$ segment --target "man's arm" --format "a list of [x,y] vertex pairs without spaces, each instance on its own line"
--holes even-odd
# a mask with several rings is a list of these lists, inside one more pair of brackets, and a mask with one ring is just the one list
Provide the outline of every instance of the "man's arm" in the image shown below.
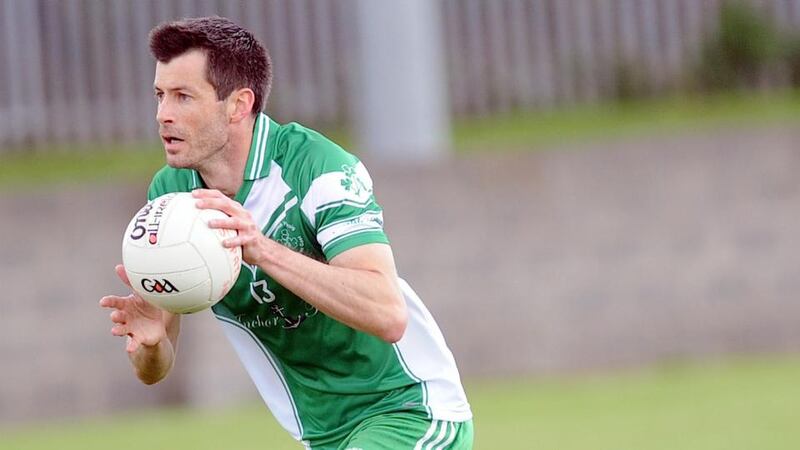
[[[125,297],[112,295],[103,297],[100,301],[100,306],[114,309],[109,315],[114,325],[110,332],[116,336],[127,336],[126,350],[140,380],[146,384],[153,384],[164,378],[169,372],[173,365],[177,349],[177,342],[180,329],[180,315],[175,315],[162,310],[148,303],[134,293]],[[117,265],[115,269],[119,277],[126,285],[131,287],[122,265]]]
[[329,264],[322,263],[283,246],[272,240],[265,238],[259,241],[254,262],[279,283],[327,315],[351,327],[371,334],[391,343],[398,341],[403,336],[407,321],[406,305],[399,288],[393,256],[390,246],[385,244],[367,244],[343,252],[332,259]]
[[[162,310],[162,319],[166,334],[153,346],[141,344],[133,351],[128,350],[129,358],[135,369],[138,378],[145,384],[149,385],[157,383],[167,376],[174,364],[177,348],[177,339],[180,329],[180,315],[172,314]],[[128,336],[128,348],[133,338]]]
[[385,244],[367,244],[342,252],[326,264],[294,251],[264,236],[254,223],[249,212],[240,205],[217,191],[200,189],[192,192],[198,199],[198,207],[219,209],[232,217],[225,219],[218,219],[208,222],[212,228],[225,228],[238,230],[238,236],[227,240],[222,244],[228,247],[242,246],[244,261],[257,265],[282,285],[327,315],[353,328],[376,336],[388,342],[397,342],[404,333],[407,322],[406,306],[398,285],[395,266],[391,248]]

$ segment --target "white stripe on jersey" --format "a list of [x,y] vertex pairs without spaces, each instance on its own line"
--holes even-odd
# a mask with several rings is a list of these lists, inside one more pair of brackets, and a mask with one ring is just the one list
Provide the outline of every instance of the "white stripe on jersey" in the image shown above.
[[[254,176],[259,176],[263,170],[265,156],[267,152],[267,143],[269,132],[270,122],[266,115],[261,112],[262,121],[265,125],[264,126],[263,136],[261,137],[259,142],[260,146],[260,155],[258,161],[257,170]],[[255,163],[255,157],[254,160]]]
[[279,368],[273,355],[264,346],[252,332],[241,325],[225,317],[216,315],[217,319],[246,369],[263,399],[277,420],[295,439],[300,440],[303,434],[303,428],[298,416],[297,409],[282,373]]
[[243,205],[251,214],[256,225],[263,231],[268,224],[269,220],[277,209],[283,204],[285,196],[291,191],[290,187],[286,184],[282,177],[282,168],[273,161],[270,161],[271,165],[268,177],[255,180],[247,197]]
[[447,346],[441,331],[430,313],[410,286],[402,278],[398,280],[408,308],[408,324],[405,334],[395,345],[408,371],[424,382],[427,392],[427,405],[433,419],[457,422],[467,421],[473,417],[463,389],[453,355]]
[[301,209],[308,219],[312,227],[316,227],[316,213],[330,204],[338,205],[343,202],[347,204],[354,204],[362,207],[368,204],[372,195],[373,183],[364,165],[360,162],[354,166],[356,177],[365,184],[365,189],[347,189],[341,182],[347,178],[344,172],[340,171],[325,173],[313,180],[301,204]]
[[250,179],[255,179],[256,175],[261,172],[259,167],[260,163],[259,160],[260,152],[263,152],[267,145],[261,145],[266,142],[262,137],[264,133],[265,123],[266,121],[268,127],[268,121],[263,114],[258,119],[258,128],[255,137],[255,150],[251,164],[251,168],[249,176]]
[[361,215],[334,223],[320,229],[317,234],[317,239],[320,245],[324,250],[331,244],[342,237],[364,231],[377,230],[382,230],[383,224],[383,216],[382,212],[366,212]]
[[298,203],[298,200],[296,196],[292,196],[289,200],[285,202],[279,215],[271,225],[265,234],[268,237],[272,236],[272,235],[277,229],[285,218],[288,210]]

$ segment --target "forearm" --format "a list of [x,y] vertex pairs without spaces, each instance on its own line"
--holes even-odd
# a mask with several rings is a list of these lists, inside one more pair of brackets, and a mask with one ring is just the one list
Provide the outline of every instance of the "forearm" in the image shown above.
[[150,385],[159,382],[169,373],[174,363],[177,351],[177,344],[180,331],[180,315],[169,313],[165,311],[160,312],[164,326],[164,334],[157,333],[153,338],[154,345],[139,345],[134,352],[129,352],[129,357],[136,371],[137,377],[144,383]]
[[145,384],[150,385],[158,382],[164,378],[168,374],[172,367],[175,359],[175,349],[170,339],[163,339],[153,346],[140,345],[134,352],[129,353],[129,358],[135,369],[138,378]]
[[323,263],[291,250],[271,240],[263,240],[258,265],[279,283],[327,315],[353,328],[369,333],[389,342],[394,342],[400,339],[404,331],[406,320],[406,308],[398,288],[396,274],[364,269],[339,267]]

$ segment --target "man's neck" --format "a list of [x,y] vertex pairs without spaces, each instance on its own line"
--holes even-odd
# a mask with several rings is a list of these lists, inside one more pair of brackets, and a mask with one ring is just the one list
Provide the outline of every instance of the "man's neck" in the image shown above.
[[230,198],[234,198],[243,182],[243,175],[248,159],[253,137],[252,130],[255,122],[255,118],[248,120],[231,133],[229,142],[209,160],[197,169],[203,180],[209,188],[218,190]]

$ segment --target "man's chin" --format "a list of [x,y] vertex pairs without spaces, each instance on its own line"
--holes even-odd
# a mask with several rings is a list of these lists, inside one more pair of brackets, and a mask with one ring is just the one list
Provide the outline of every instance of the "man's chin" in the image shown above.
[[183,158],[179,155],[166,151],[166,164],[171,167],[177,169],[190,168],[191,166],[190,162]]

